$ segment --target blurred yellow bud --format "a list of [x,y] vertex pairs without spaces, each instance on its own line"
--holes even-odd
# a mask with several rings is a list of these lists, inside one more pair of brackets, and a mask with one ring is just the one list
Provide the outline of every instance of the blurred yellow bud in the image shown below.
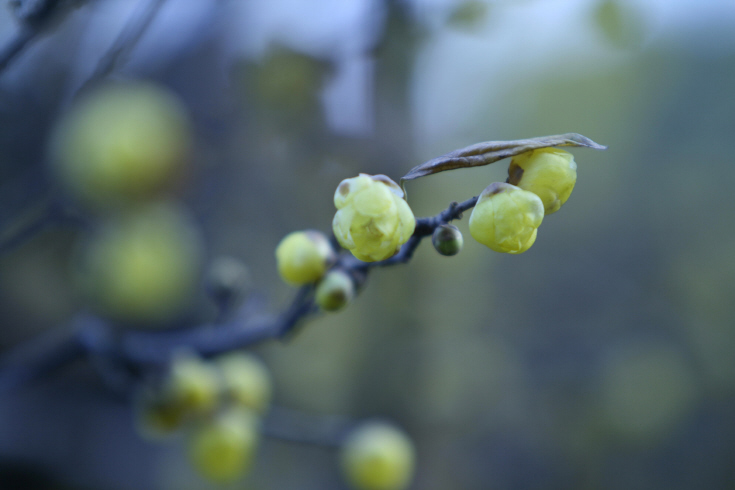
[[328,240],[322,233],[310,230],[304,231],[292,232],[282,239],[276,249],[276,255],[278,271],[284,281],[293,285],[302,285],[316,282],[322,277],[335,258],[335,254]]
[[181,409],[185,414],[200,415],[212,412],[216,407],[219,401],[220,385],[220,379],[217,371],[211,364],[192,354],[177,354],[171,363],[169,372],[163,387],[163,397],[171,404]]
[[231,408],[195,429],[189,441],[189,457],[192,464],[202,476],[214,482],[222,483],[235,481],[245,474],[251,467],[259,437],[256,417],[250,411],[240,408]]
[[329,311],[336,311],[344,307],[353,299],[355,292],[354,280],[348,274],[341,270],[331,270],[319,283],[315,292],[315,302],[322,310]]
[[177,317],[190,304],[196,290],[201,264],[201,239],[197,229],[180,209],[170,205],[156,205],[133,209],[113,218],[95,232],[81,252],[79,277],[82,290],[95,308],[105,315],[114,319],[138,325],[160,325]]
[[474,239],[495,251],[514,254],[521,253],[529,249],[536,239],[537,229],[544,217],[544,208],[541,199],[535,194],[506,183],[493,183],[482,192],[472,212],[469,222],[469,230]]
[[411,440],[400,430],[389,424],[381,422],[366,422],[351,433],[345,442],[341,452],[342,469],[347,480],[353,488],[361,490],[401,490],[407,488],[412,477],[415,461],[415,451]]
[[543,148],[517,155],[512,159],[508,172],[509,176],[508,183],[515,185],[527,191],[532,192],[541,198],[547,215],[556,212],[568,199],[574,187],[577,176],[577,166],[571,153],[557,148]]
[[167,185],[179,170],[189,150],[190,130],[185,108],[174,96],[163,88],[152,84],[151,83],[112,84],[99,89],[82,100],[58,122],[52,141],[52,156],[62,182],[76,197],[90,204],[103,207],[140,200],[154,196]]
[[272,392],[272,382],[269,370],[259,359],[252,355],[244,352],[232,352],[216,358],[215,362],[222,375],[225,393],[232,401],[241,406],[259,413],[265,412],[270,404]]
[[375,175],[361,174],[357,177],[343,180],[335,191],[334,202],[337,209],[333,222],[333,231],[340,244],[351,251],[356,258],[368,262],[384,260],[394,255],[411,236],[415,228],[415,218],[404,198],[404,193],[398,185],[385,175]]

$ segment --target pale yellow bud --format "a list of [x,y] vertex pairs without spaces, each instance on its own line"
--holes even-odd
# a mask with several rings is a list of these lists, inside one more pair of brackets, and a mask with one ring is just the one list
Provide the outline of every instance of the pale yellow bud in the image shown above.
[[509,183],[536,194],[542,201],[547,215],[556,212],[568,199],[575,185],[577,174],[577,166],[571,153],[557,148],[542,148],[518,155],[513,158],[509,167]]
[[219,400],[220,386],[220,379],[216,370],[211,364],[192,354],[177,354],[171,362],[170,370],[163,386],[163,396],[171,404],[178,407],[186,414],[196,415],[212,412],[215,408]]
[[222,374],[225,394],[237,404],[259,413],[265,412],[269,406],[272,393],[272,382],[269,370],[259,359],[252,355],[244,352],[232,352],[216,358],[215,362]]
[[537,229],[544,217],[544,208],[540,198],[535,194],[506,183],[493,183],[482,192],[472,212],[469,222],[470,232],[474,239],[495,251],[514,254],[525,252],[534,243],[537,233]]
[[251,468],[259,437],[256,417],[250,412],[241,408],[232,408],[215,417],[212,421],[203,424],[195,429],[189,441],[189,457],[196,470],[204,477],[214,482],[221,483],[235,481],[244,475]]
[[278,271],[285,282],[294,285],[302,285],[315,282],[321,278],[335,259],[335,254],[328,240],[322,233],[315,231],[300,231],[290,233],[280,241],[276,249],[276,255]]
[[415,228],[415,218],[404,198],[404,193],[398,185],[385,175],[374,175],[361,174],[357,177],[343,180],[335,191],[334,202],[337,209],[333,222],[333,231],[341,246],[351,251],[356,258],[368,262],[384,260],[394,255],[411,236]]
[[341,456],[342,468],[346,478],[353,488],[361,490],[403,490],[408,486],[412,477],[415,461],[415,451],[411,440],[400,430],[389,424],[381,422],[367,422],[356,429],[349,435],[343,446]]

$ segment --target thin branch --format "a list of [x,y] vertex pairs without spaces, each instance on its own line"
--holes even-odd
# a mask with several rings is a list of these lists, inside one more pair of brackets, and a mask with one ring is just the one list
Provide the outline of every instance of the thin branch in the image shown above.
[[40,31],[36,26],[22,25],[15,35],[0,51],[0,73],[26,48],[26,47],[39,33]]
[[[90,315],[79,315],[74,322],[76,329],[74,334],[57,342],[45,351],[38,350],[21,363],[12,365],[0,372],[0,393],[11,391],[47,375],[71,361],[87,355],[100,366],[108,366],[100,359],[107,360],[114,366],[126,366],[133,371],[167,364],[175,353],[182,348],[190,349],[205,357],[209,357],[236,349],[248,347],[265,341],[288,339],[298,331],[298,326],[309,316],[319,311],[313,300],[314,285],[301,287],[286,310],[278,316],[259,315],[252,303],[245,303],[231,320],[223,323],[206,324],[182,331],[160,331],[156,332],[125,330],[117,331],[104,320]],[[462,213],[475,205],[477,196],[460,203],[454,203],[436,216],[417,219],[414,234],[395,256],[383,261],[369,263],[360,261],[347,252],[342,254],[336,266],[356,275],[365,274],[374,267],[383,267],[409,262],[423,238],[430,236],[438,226],[460,218]]]
[[81,93],[100,80],[106,77],[121,65],[127,62],[132,51],[148,28],[166,0],[150,0],[146,4],[139,6],[138,10],[132,14],[120,33],[106,53],[100,59],[93,73],[76,92]]
[[359,270],[366,270],[376,267],[385,267],[409,262],[423,239],[432,235],[435,229],[439,226],[461,218],[463,212],[468,210],[475,206],[478,198],[479,197],[475,196],[461,203],[452,202],[449,207],[434,217],[420,218],[416,220],[416,227],[412,236],[396,255],[382,261],[374,262],[362,262],[355,258],[351,254],[345,259],[350,264],[349,267]]
[[62,6],[67,7],[71,3],[58,0],[16,0],[10,2],[15,15],[20,23],[20,28],[13,37],[0,51],[0,73],[38,36],[51,22],[59,17],[59,12],[64,10]]
[[3,362],[4,367],[0,371],[0,395],[9,393],[40,380],[61,368],[83,357],[86,351],[80,340],[76,335],[66,336],[60,339],[55,335],[54,339],[44,338],[35,339],[28,344],[24,344],[13,352],[5,356],[6,359],[21,358],[20,360]]

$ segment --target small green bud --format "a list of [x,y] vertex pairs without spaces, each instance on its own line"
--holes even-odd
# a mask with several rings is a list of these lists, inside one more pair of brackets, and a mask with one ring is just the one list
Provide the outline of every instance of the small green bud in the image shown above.
[[210,480],[217,483],[223,483],[235,481],[245,474],[251,467],[259,437],[257,419],[250,411],[240,408],[232,408],[219,414],[212,420],[202,424],[194,430],[188,443],[189,457],[192,464],[201,475]]
[[389,424],[381,422],[366,422],[349,434],[341,450],[341,457],[342,469],[347,480],[353,488],[361,490],[403,490],[408,486],[412,477],[415,461],[415,451],[411,440],[400,430]]
[[259,359],[252,355],[244,352],[232,352],[215,358],[215,363],[222,374],[225,394],[238,405],[258,413],[262,413],[266,411],[269,405],[272,394],[272,382],[269,370]]
[[551,147],[538,149],[515,156],[511,161],[508,172],[509,176],[508,183],[519,187],[524,190],[532,192],[539,196],[544,205],[545,214],[551,214],[559,210],[569,197],[575,185],[577,176],[577,167],[572,154],[563,150]]
[[370,262],[383,260],[395,255],[403,244],[408,241],[415,229],[415,218],[405,199],[402,189],[393,181],[385,175],[376,175],[360,174],[359,176],[341,181],[335,193],[333,202],[338,210],[333,219],[333,231],[341,246],[351,251],[356,258],[363,261]]
[[222,256],[214,259],[208,269],[206,276],[206,288],[211,297],[218,303],[230,303],[241,294],[250,284],[250,277],[248,269],[241,261],[235,258],[227,256]]
[[535,194],[506,183],[493,183],[482,192],[472,212],[469,222],[470,233],[474,239],[495,251],[499,252],[515,254],[521,253],[529,249],[536,239],[537,229],[544,217],[544,208],[541,199]]
[[462,234],[456,226],[449,224],[444,224],[437,227],[434,232],[432,238],[432,243],[437,252],[445,256],[451,256],[455,255],[461,251],[463,246],[463,238]]
[[337,257],[328,240],[322,233],[310,230],[290,233],[280,241],[276,249],[276,255],[278,271],[285,282],[294,285],[301,285],[313,283],[320,279]]
[[336,311],[342,308],[351,302],[355,294],[355,289],[354,282],[348,274],[341,270],[332,270],[320,281],[316,289],[315,296],[315,302],[322,310],[329,311]]

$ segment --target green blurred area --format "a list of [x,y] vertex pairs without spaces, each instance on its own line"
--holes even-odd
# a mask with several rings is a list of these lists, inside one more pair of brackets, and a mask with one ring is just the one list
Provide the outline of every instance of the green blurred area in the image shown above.
[[[735,148],[735,52],[686,49],[687,39],[655,38],[634,3],[603,1],[580,6],[594,54],[547,59],[501,89],[455,95],[475,107],[474,112],[426,148],[414,143],[427,140],[415,118],[421,99],[414,91],[430,49],[445,36],[486,36],[489,50],[494,30],[512,4],[473,2],[458,6],[448,25],[430,30],[391,9],[379,48],[367,55],[374,61],[374,132],[360,137],[342,135],[324,121],[319,92],[330,79],[330,63],[280,46],[259,60],[243,60],[229,73],[228,110],[194,111],[198,145],[183,197],[199,221],[207,243],[207,259],[227,254],[244,260],[258,289],[268,294],[272,308],[283,308],[294,291],[278,279],[273,251],[283,235],[298,229],[330,230],[333,192],[338,182],[362,172],[398,178],[422,160],[480,140],[515,139],[574,131],[610,147],[604,152],[573,148],[578,168],[577,187],[561,211],[544,220],[532,249],[518,256],[497,254],[470,239],[467,214],[457,225],[465,237],[464,250],[455,257],[442,257],[425,241],[410,264],[374,271],[354,303],[343,311],[314,319],[286,343],[269,343],[256,349],[274,373],[276,403],[318,414],[339,414],[356,418],[380,416],[395,420],[415,439],[419,451],[415,489],[583,489],[732,488],[735,447],[735,253],[733,248],[735,207],[730,204]],[[52,229],[0,258],[0,344],[7,348],[68,320],[84,304],[70,289],[69,261],[79,230]],[[331,453],[266,440],[246,488],[340,488],[338,470]],[[417,216],[436,215],[452,201],[463,201],[506,177],[507,161],[492,166],[444,173],[408,183],[409,203]],[[77,467],[45,446],[55,447],[42,430],[72,420],[65,416],[46,420],[27,438],[21,428],[0,433],[1,453],[36,462],[67,480],[98,488],[133,488],[127,479],[118,486],[90,464]],[[117,439],[150,454],[145,479],[153,489],[208,489],[188,468],[178,446],[152,448],[141,443],[118,415],[119,430],[108,441],[77,434],[78,457],[108,448]],[[2,409],[8,421],[45,396],[30,390]],[[103,395],[80,396],[77,389],[72,396],[103,424],[106,402]],[[117,475],[136,466],[123,458],[112,472]],[[172,70],[158,75],[173,86],[180,74]],[[78,372],[77,383],[91,383],[95,394],[103,389]],[[200,100],[198,91],[183,92],[184,101]],[[514,63],[506,61],[507,78],[513,79]],[[450,85],[463,88],[461,73]],[[225,129],[211,132],[213,119]]]

